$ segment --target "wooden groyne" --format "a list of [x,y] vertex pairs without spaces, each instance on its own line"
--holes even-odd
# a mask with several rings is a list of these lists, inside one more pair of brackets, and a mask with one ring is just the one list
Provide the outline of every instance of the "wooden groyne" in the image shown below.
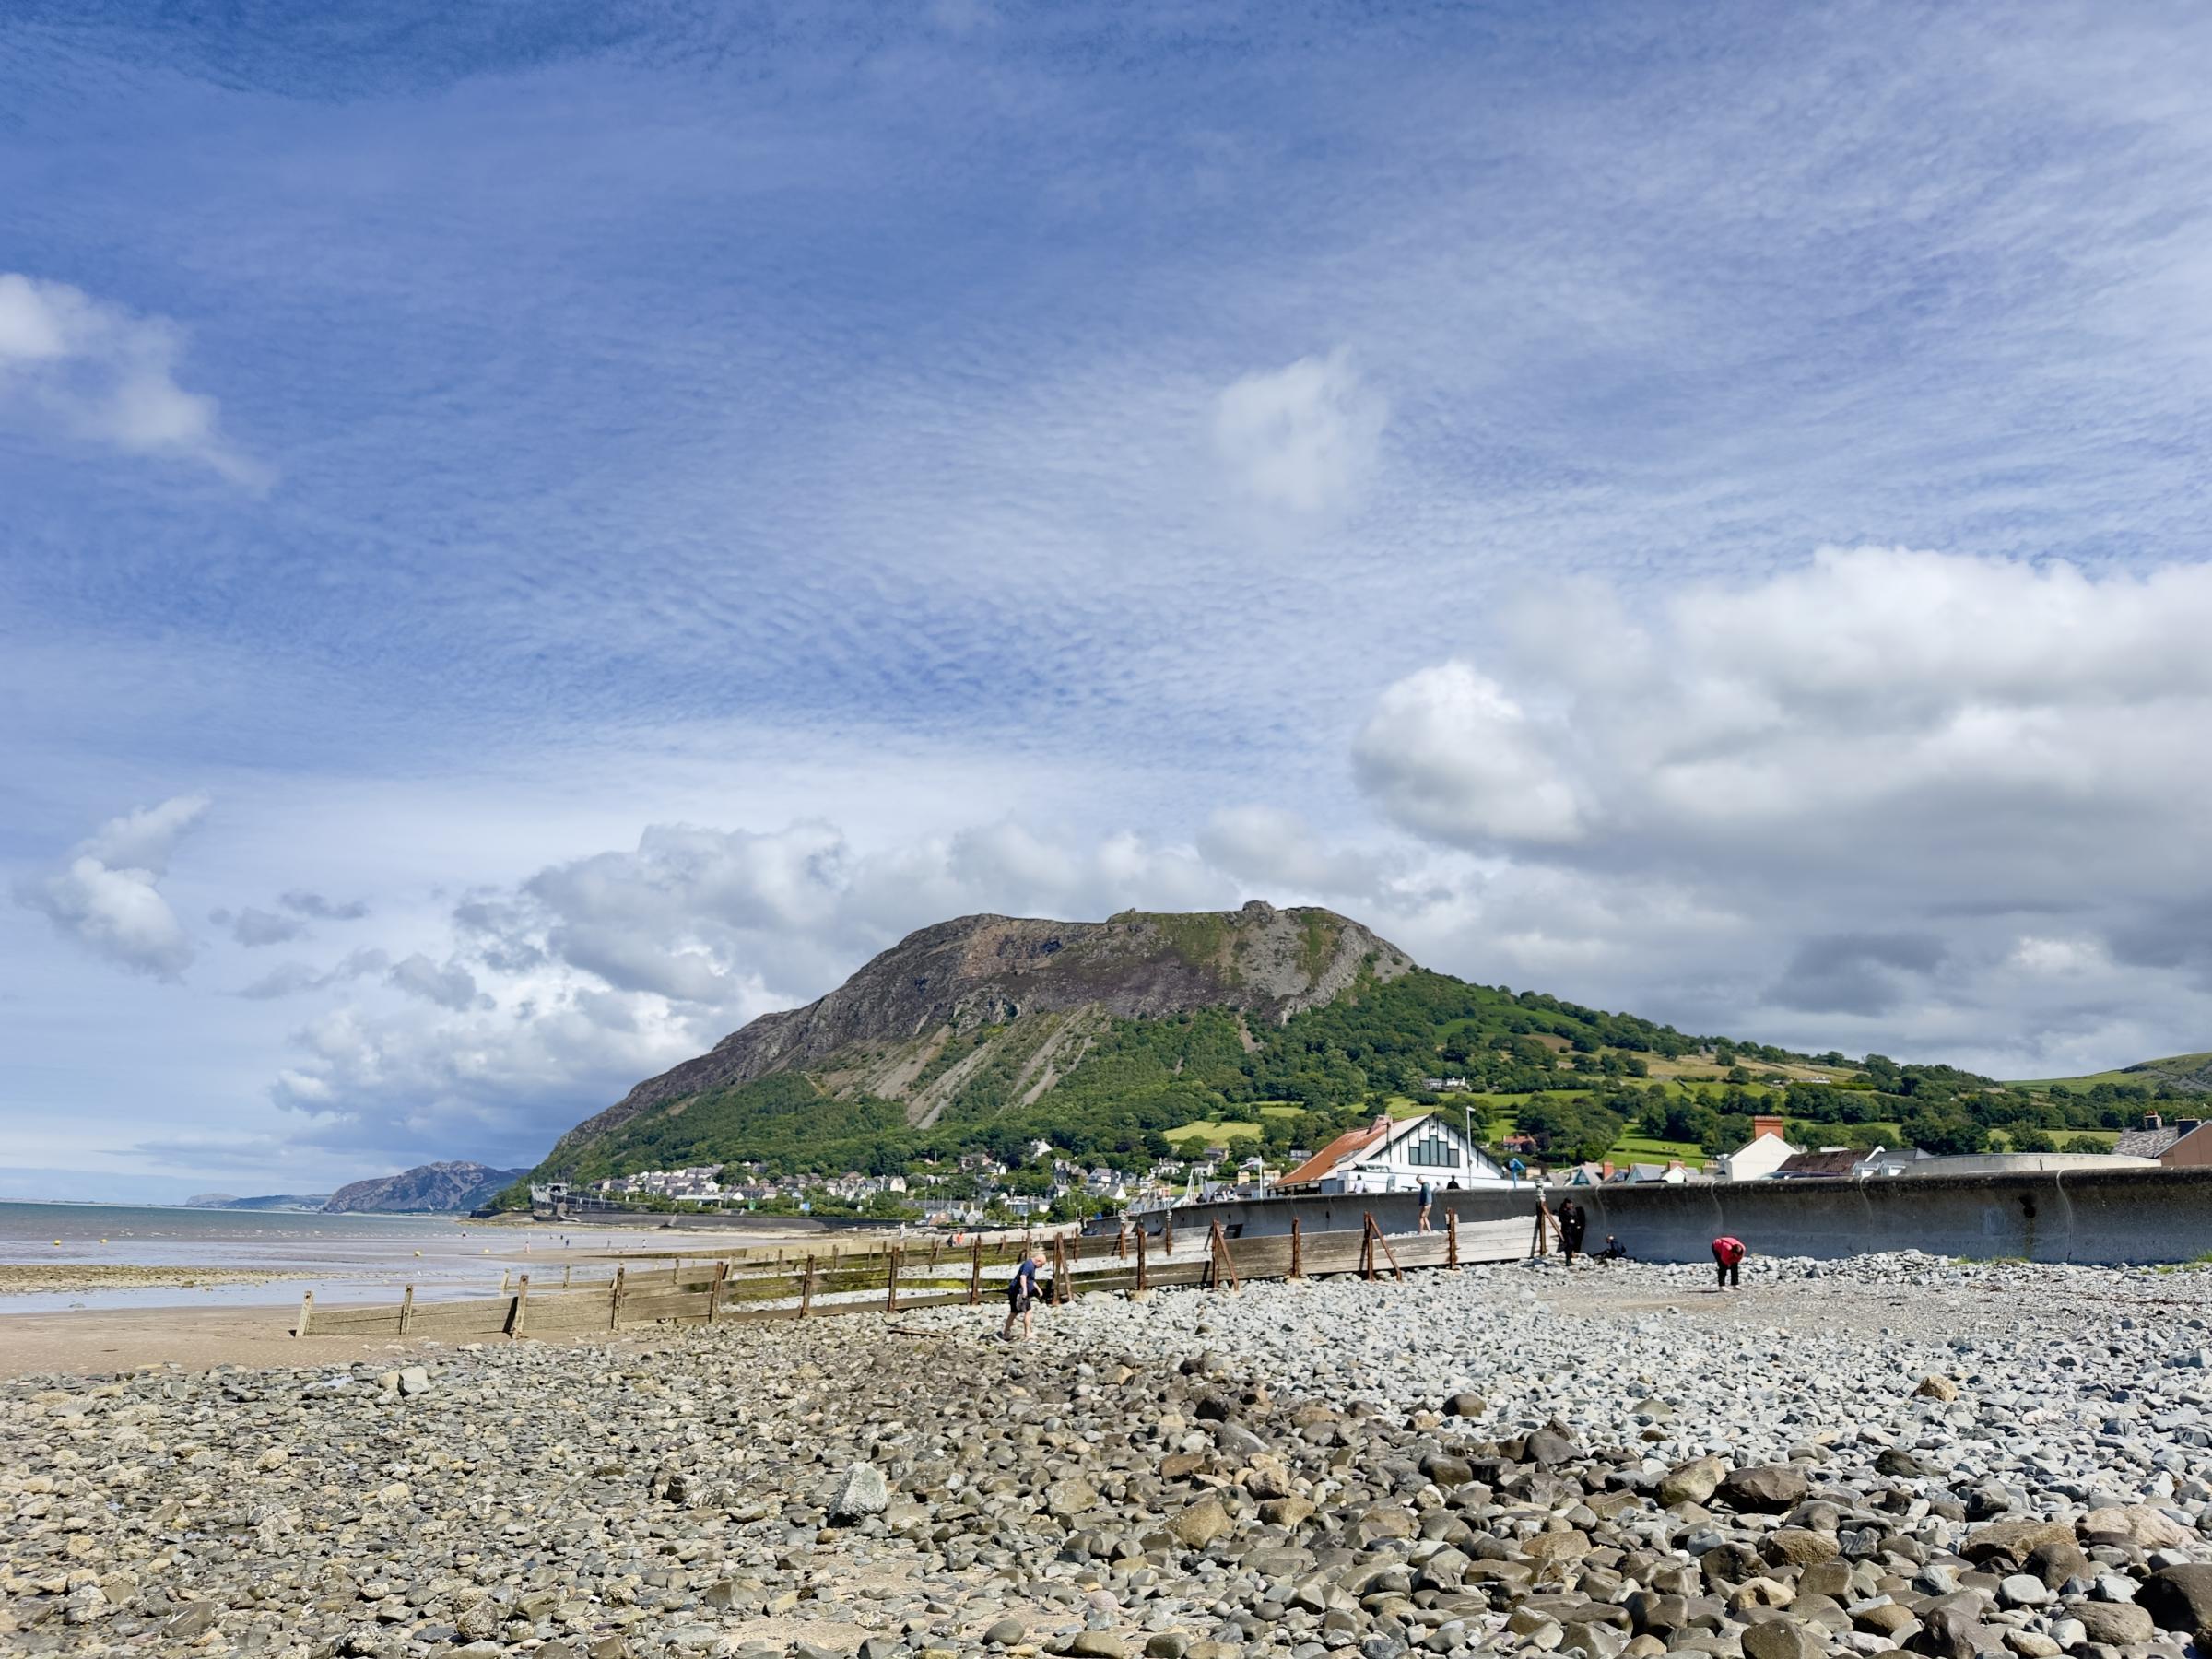
[[1465,1239],[1454,1216],[1437,1232],[1387,1234],[1370,1214],[1357,1230],[1307,1231],[1297,1224],[1281,1235],[1232,1239],[1218,1221],[1178,1228],[1171,1211],[1159,1232],[1126,1227],[1118,1235],[1000,1234],[872,1244],[699,1249],[629,1260],[604,1276],[564,1269],[559,1280],[521,1274],[498,1297],[418,1302],[410,1286],[397,1304],[315,1307],[312,1292],[302,1298],[294,1335],[511,1337],[611,1332],[647,1324],[755,1322],[979,1303],[998,1299],[1016,1265],[1035,1246],[1047,1254],[1040,1288],[1053,1302],[1095,1292],[1139,1292],[1176,1287],[1236,1287],[1246,1281],[1355,1274],[1372,1278],[1472,1262],[1516,1259],[1545,1250],[1548,1239],[1542,1213]]

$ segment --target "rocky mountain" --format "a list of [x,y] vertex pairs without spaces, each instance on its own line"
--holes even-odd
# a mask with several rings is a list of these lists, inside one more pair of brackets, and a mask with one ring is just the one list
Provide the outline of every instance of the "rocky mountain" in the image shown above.
[[933,1129],[951,1109],[963,1117],[1030,1106],[1047,1096],[1094,1055],[1120,1021],[1159,1022],[1209,1011],[1246,1052],[1258,1047],[1257,1033],[1334,1001],[1362,981],[1382,984],[1414,971],[1409,957],[1358,923],[1324,909],[1280,910],[1256,900],[1233,912],[1126,913],[1090,923],[973,914],[924,928],[874,959],[831,993],[802,1007],[760,1017],[700,1056],[640,1084],[622,1100],[564,1135],[542,1170],[572,1172],[605,1163],[586,1151],[638,1139],[637,1124],[681,1116],[696,1102],[776,1077],[804,1077],[811,1087],[784,1105],[803,1108],[806,1092],[832,1101],[895,1106],[872,1119],[873,1128]]
[[329,1213],[462,1213],[483,1205],[527,1171],[499,1170],[472,1161],[445,1161],[423,1165],[394,1175],[350,1182],[333,1194],[323,1206]]
[[202,1194],[185,1200],[185,1207],[256,1211],[279,1210],[319,1210],[327,1203],[327,1194],[271,1194],[241,1197],[222,1194]]

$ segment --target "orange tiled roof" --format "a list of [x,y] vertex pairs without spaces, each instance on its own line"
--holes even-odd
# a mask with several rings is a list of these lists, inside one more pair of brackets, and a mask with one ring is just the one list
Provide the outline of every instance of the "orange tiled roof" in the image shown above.
[[1276,1185],[1282,1187],[1312,1183],[1326,1176],[1338,1163],[1385,1137],[1395,1125],[1386,1116],[1363,1128],[1348,1131],[1335,1138],[1305,1162],[1285,1175]]

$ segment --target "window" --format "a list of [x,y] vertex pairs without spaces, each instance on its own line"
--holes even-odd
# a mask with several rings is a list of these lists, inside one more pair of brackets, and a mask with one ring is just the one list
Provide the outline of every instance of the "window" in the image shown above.
[[1418,1135],[1406,1147],[1406,1162],[1420,1168],[1458,1168],[1462,1160],[1459,1147],[1444,1132],[1433,1128]]

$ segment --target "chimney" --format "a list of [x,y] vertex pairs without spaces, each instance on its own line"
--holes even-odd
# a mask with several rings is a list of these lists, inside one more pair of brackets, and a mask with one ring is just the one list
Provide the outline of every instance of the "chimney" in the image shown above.
[[2176,1119],[2175,1126],[2180,1135],[2185,1136],[2193,1133],[2201,1126],[2201,1120],[2191,1118]]
[[2159,1113],[2153,1112],[2147,1112],[2144,1116],[2143,1128],[2155,1130],[2162,1127],[2162,1120]]
[[1784,1137],[1785,1121],[1783,1116],[1772,1114],[1759,1114],[1752,1118],[1752,1138],[1755,1140],[1762,1135],[1771,1135],[1779,1139]]

